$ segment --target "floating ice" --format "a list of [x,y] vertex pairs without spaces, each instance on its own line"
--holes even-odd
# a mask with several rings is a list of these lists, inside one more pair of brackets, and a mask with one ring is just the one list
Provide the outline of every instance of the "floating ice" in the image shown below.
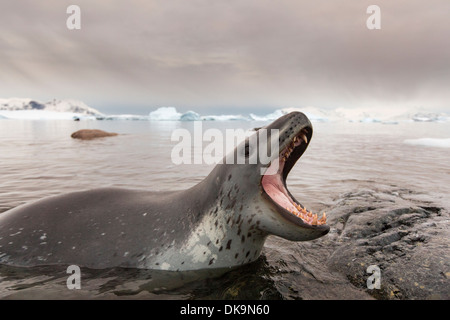
[[136,120],[134,121],[143,120],[149,120],[149,118],[150,117],[141,115],[125,114],[120,114],[118,115],[110,115],[103,117],[96,117],[98,121],[99,120],[104,120],[102,119],[109,120]]
[[373,118],[368,117],[364,118],[360,120],[359,121],[359,122],[364,123],[380,123],[381,121],[381,120],[374,118]]
[[412,116],[412,120],[413,120],[417,122],[444,122],[448,119],[447,118],[446,116],[442,114],[430,113],[417,113]]
[[294,111],[298,111],[303,113],[309,118],[311,122],[325,122],[338,120],[339,117],[335,114],[335,111],[333,111],[325,110],[310,106],[306,107],[298,108],[284,108],[283,107],[282,112],[286,114]]
[[103,120],[140,120],[163,121],[257,121],[270,122],[292,111],[301,111],[313,122],[344,122],[367,123],[397,124],[401,122],[449,122],[450,116],[446,113],[434,113],[422,107],[412,108],[399,106],[395,107],[386,106],[376,107],[344,108],[327,109],[310,106],[294,108],[281,108],[265,115],[259,115],[252,113],[245,115],[238,114],[202,115],[194,111],[188,111],[184,113],[178,112],[175,107],[161,107],[150,112],[148,116],[128,114],[105,115],[81,102],[76,100],[53,100],[43,103],[30,99],[13,98],[9,99],[0,99],[0,119],[63,120],[72,120],[76,118],[80,120],[92,119]]
[[410,139],[404,140],[404,143],[412,145],[427,146],[431,147],[450,148],[450,138],[443,139],[435,138],[421,138],[419,139]]
[[179,121],[181,117],[181,113],[177,112],[176,108],[172,107],[161,107],[156,110],[149,113],[149,120],[156,121]]
[[193,111],[188,111],[180,116],[180,121],[200,121],[202,120],[199,114]]
[[239,115],[212,115],[202,116],[197,113],[193,111],[189,111],[183,114],[179,112],[173,107],[161,107],[149,113],[149,120],[156,121],[210,121],[219,121],[242,120],[250,120],[250,118],[245,116]]
[[245,121],[249,121],[250,119],[249,117],[241,115],[209,115],[207,116],[202,116],[201,119],[205,121],[234,121],[238,120]]
[[250,114],[250,118],[255,121],[273,121],[277,119],[285,114],[287,114],[288,113],[280,109],[278,109],[273,112],[264,116],[259,116],[252,113]]

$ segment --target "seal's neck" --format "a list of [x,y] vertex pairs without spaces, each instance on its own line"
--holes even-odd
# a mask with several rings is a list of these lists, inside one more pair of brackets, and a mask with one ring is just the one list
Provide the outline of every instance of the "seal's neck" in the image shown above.
[[267,235],[258,228],[259,224],[258,213],[260,204],[256,198],[258,194],[254,196],[244,190],[240,190],[239,184],[233,183],[234,178],[227,175],[214,173],[198,184],[190,189],[186,190],[184,195],[189,199],[195,199],[188,196],[191,192],[197,195],[202,194],[201,199],[196,203],[190,203],[189,221],[192,226],[192,230],[187,238],[183,242],[176,246],[176,250],[166,252],[161,258],[160,265],[169,270],[186,270],[208,268],[218,268],[236,266],[256,260],[259,256]]

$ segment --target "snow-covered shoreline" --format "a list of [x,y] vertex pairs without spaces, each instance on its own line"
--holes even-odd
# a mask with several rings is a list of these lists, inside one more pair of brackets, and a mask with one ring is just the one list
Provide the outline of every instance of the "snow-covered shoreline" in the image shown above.
[[350,122],[396,124],[400,122],[448,122],[450,118],[449,114],[426,111],[422,108],[411,109],[401,108],[340,108],[328,110],[310,106],[299,108],[281,108],[264,115],[260,115],[253,113],[241,114],[202,115],[194,111],[180,112],[174,107],[160,107],[153,110],[147,115],[124,114],[106,115],[80,101],[74,100],[54,100],[44,103],[29,99],[11,98],[13,99],[0,99],[0,119],[41,120],[132,120],[159,121],[272,121],[289,112],[298,111],[305,113],[312,122]]

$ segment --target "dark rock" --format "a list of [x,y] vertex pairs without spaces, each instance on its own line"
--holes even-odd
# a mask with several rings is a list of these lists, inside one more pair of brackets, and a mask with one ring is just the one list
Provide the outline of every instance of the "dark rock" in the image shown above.
[[86,140],[90,140],[98,138],[108,137],[112,136],[116,136],[119,134],[115,133],[111,133],[100,130],[92,129],[84,129],[74,132],[71,136],[72,138],[77,139]]
[[[396,193],[380,190],[366,192],[347,193],[342,201],[335,206],[330,214],[330,224],[335,226],[339,232],[329,234],[336,242],[327,263],[331,270],[338,271],[346,275],[347,279],[355,286],[364,290],[374,297],[382,299],[450,299],[450,286],[447,278],[450,268],[450,252],[448,246],[448,240],[450,236],[448,212],[442,208],[418,205],[411,200],[410,193],[398,189]],[[381,270],[381,289],[368,290],[366,284],[367,278],[371,275],[366,272],[368,265],[377,265]],[[376,199],[379,205],[373,210],[360,210]],[[403,193],[408,193],[408,199],[401,198]]]
[[[450,257],[449,244],[450,234],[448,209],[440,207],[424,195],[405,189],[380,186],[376,188],[347,193],[334,200],[335,204],[327,211],[328,223],[331,228],[329,234],[313,241],[295,243],[275,237],[269,237],[263,251],[265,257],[271,267],[277,269],[272,277],[278,290],[285,298],[298,299],[450,299]],[[378,266],[381,274],[381,289],[368,289],[367,281],[372,274],[367,272],[367,268],[372,265]],[[289,288],[302,288],[295,292]]]

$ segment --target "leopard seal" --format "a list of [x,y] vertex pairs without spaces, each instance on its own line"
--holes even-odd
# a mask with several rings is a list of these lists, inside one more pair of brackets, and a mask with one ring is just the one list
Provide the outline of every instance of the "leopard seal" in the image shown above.
[[[254,164],[217,164],[206,178],[196,185],[186,190],[167,192],[157,192],[116,188],[104,188],[58,195],[20,206],[0,214],[0,263],[15,266],[64,265],[72,264],[92,268],[126,267],[177,271],[234,267],[257,260],[268,234],[295,241],[303,241],[315,239],[329,232],[325,217],[319,219],[300,204],[286,188],[287,175],[308,146],[313,132],[311,123],[303,113],[295,112],[285,115],[265,127],[268,137],[266,144],[273,139],[279,139],[278,150],[272,153],[269,165],[258,162]],[[249,138],[231,152],[233,157],[243,152],[246,159],[256,150],[249,147]],[[276,172],[268,174],[269,169],[275,165]],[[260,129],[253,134],[260,135]],[[270,134],[275,129],[278,134]]]

